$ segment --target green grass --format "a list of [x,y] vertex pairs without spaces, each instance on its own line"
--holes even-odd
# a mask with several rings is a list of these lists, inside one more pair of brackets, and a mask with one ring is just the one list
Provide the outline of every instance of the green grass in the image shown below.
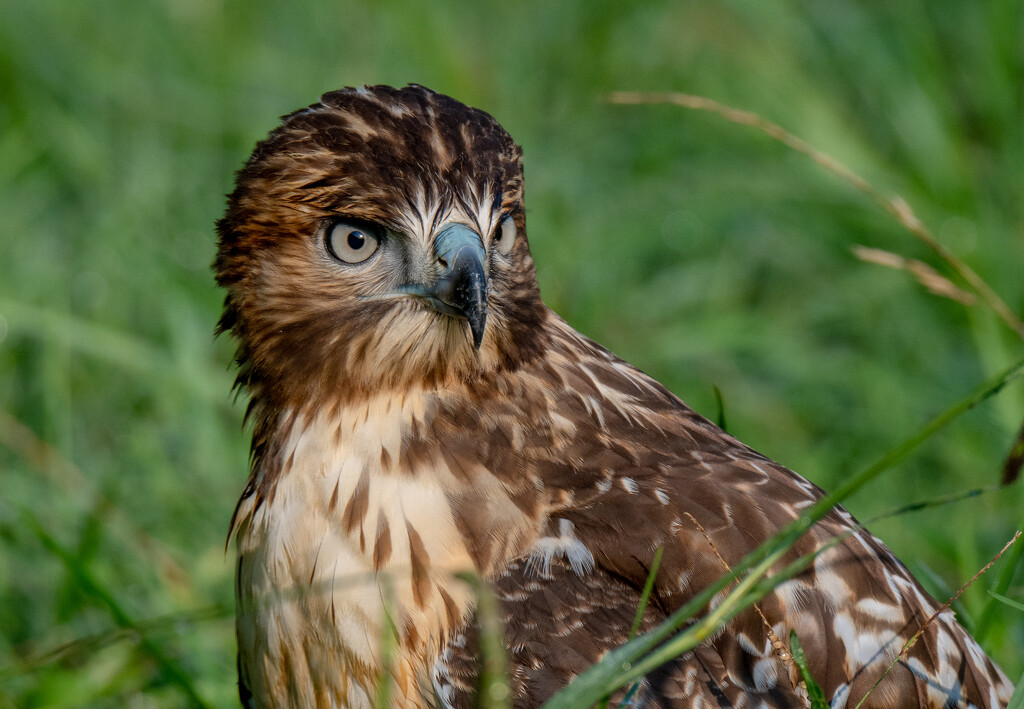
[[[717,116],[673,106],[625,106],[604,100],[613,91],[685,91],[755,112],[845,163],[884,195],[900,194],[947,248],[976,271],[1019,315],[1024,313],[1024,12],[1015,1],[924,3],[604,2],[317,2],[168,0],[161,3],[0,0],[0,607],[0,707],[183,706],[191,692],[211,706],[229,706],[235,696],[231,557],[223,552],[226,527],[248,466],[240,408],[229,395],[231,345],[211,338],[222,298],[212,284],[213,228],[236,169],[279,116],[342,84],[420,82],[494,113],[525,148],[529,231],[545,300],[573,324],[661,380],[701,412],[716,419],[720,389],[731,433],[832,490],[1024,354],[1021,340],[982,304],[967,306],[927,293],[909,274],[856,260],[850,249],[859,244],[925,261],[964,287],[952,270],[867,197],[797,152]],[[861,520],[912,503],[993,484],[1024,418],[1024,390],[1019,382],[927,441],[914,456],[847,501]],[[872,525],[937,597],[948,599],[1023,525],[1024,491],[1015,487],[880,520]],[[1013,678],[1024,672],[1024,617],[988,593],[1024,601],[1020,556],[1011,551],[954,606]]]

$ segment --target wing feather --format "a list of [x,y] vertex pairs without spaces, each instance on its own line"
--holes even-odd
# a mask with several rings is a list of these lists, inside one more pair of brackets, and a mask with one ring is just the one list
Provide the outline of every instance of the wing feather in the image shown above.
[[[529,562],[533,550],[495,567],[494,583],[503,604],[517,706],[537,706],[627,638],[653,554],[660,545],[665,549],[652,603],[645,611],[642,628],[650,629],[823,495],[818,487],[732,438],[689,408],[653,380],[576,333],[552,316],[551,346],[543,367],[516,372],[518,398],[501,398],[499,418],[490,411],[486,395],[477,398],[489,469],[513,460],[517,477],[545,490],[547,502],[534,548],[555,549],[578,543],[593,556],[594,566],[582,574],[558,553],[540,570]],[[790,630],[795,630],[809,653],[811,673],[838,706],[869,694],[863,708],[997,706],[1008,701],[1012,687],[948,612],[933,620],[913,648],[893,664],[905,644],[938,607],[891,552],[841,508],[835,508],[796,543],[781,564],[814,551],[838,535],[850,533],[844,541],[819,556],[813,566],[737,617],[705,644],[648,676],[632,699],[643,706],[805,706],[797,672],[785,653]],[[500,419],[501,435],[487,428]],[[558,529],[572,529],[568,543]],[[552,422],[568,422],[557,431]]]

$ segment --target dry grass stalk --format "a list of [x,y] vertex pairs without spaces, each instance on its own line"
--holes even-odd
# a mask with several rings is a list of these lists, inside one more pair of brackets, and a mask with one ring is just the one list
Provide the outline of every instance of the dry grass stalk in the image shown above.
[[[783,662],[787,668],[791,668],[793,663],[792,656],[789,649],[778,636],[757,603],[753,603],[753,607],[761,619],[777,656]],[[690,513],[683,513],[699,530],[726,571],[731,572],[731,568],[718,550],[704,526]]]
[[900,224],[926,245],[955,270],[1004,322],[1024,339],[1024,323],[980,276],[963,261],[941,244],[917,216],[907,202],[900,196],[886,197],[866,180],[832,157],[818,150],[805,141],[772,122],[753,112],[737,109],[705,97],[677,92],[613,92],[606,97],[609,102],[620,104],[670,104],[692,109],[713,112],[734,123],[751,127],[803,154],[864,193],[897,219]]
[[1014,535],[995,556],[924,622],[919,629],[904,645],[900,652],[890,663],[886,670],[867,693],[861,699],[853,709],[859,709],[864,702],[885,678],[897,663],[906,660],[907,653],[913,647],[929,626],[939,615],[949,609],[952,604],[979,578],[987,572],[1019,538],[1023,532],[1017,530]]
[[910,259],[898,254],[885,250],[855,245],[852,250],[856,258],[866,262],[905,271],[913,275],[920,284],[933,294],[951,299],[965,305],[974,305],[978,299],[974,294],[960,288],[929,265],[916,259]]

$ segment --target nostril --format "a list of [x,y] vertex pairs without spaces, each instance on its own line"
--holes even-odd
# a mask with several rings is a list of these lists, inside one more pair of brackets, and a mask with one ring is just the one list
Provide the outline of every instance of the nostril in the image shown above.
[[448,265],[447,261],[443,258],[438,258],[438,262],[441,267],[445,269],[448,269]]

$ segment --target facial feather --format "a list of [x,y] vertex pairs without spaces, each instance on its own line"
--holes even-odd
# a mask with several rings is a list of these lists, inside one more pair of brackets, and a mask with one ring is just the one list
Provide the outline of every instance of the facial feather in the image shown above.
[[[239,359],[247,387],[279,406],[322,406],[330,400],[353,400],[386,388],[441,384],[478,375],[480,369],[512,367],[538,354],[542,345],[525,335],[545,320],[526,240],[522,190],[521,150],[489,115],[423,89],[413,88],[327,93],[319,103],[285,117],[283,125],[260,143],[240,173],[225,216],[218,224],[221,242],[216,265],[219,283],[228,290],[222,326],[240,339]],[[424,254],[442,223],[466,223],[488,241],[501,214],[513,217],[519,238],[510,258],[489,255],[491,326],[479,357],[466,348],[465,325],[406,300],[371,300],[375,296],[399,286],[400,269],[339,268],[321,248],[324,230],[332,218],[343,216],[377,223],[412,256]]]

